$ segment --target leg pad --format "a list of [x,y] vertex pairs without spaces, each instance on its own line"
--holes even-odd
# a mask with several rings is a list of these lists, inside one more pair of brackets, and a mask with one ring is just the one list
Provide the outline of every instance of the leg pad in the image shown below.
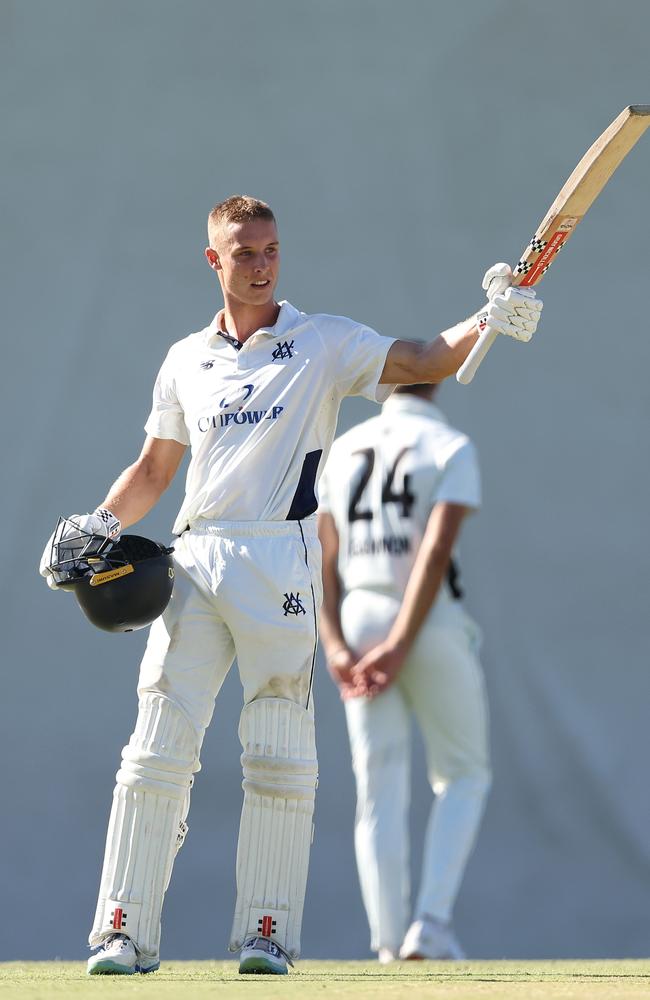
[[122,754],[122,764],[117,774],[96,915],[89,941],[92,948],[114,933],[124,933],[132,940],[140,955],[151,961],[158,959],[160,934],[160,918],[164,895],[170,880],[173,861],[187,831],[186,819],[193,773],[199,769],[197,734],[183,711],[168,699],[148,691],[141,698],[135,731]]
[[230,945],[232,951],[239,950],[250,935],[272,938],[293,958],[298,958],[300,949],[300,932],[312,834],[312,821],[317,780],[317,763],[313,716],[296,703],[284,699],[262,698],[249,703],[242,711],[239,730],[243,751],[242,758],[244,795],[237,856],[237,900]]

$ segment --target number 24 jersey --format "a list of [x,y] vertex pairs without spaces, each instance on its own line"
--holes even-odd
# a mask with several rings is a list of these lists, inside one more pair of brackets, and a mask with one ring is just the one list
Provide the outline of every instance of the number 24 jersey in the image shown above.
[[[474,445],[466,435],[451,427],[439,409],[429,401],[413,394],[398,393],[384,403],[380,414],[354,427],[335,441],[320,482],[320,509],[332,513],[339,535],[339,573],[345,591],[358,588],[388,592],[401,599],[431,512],[436,503],[446,501],[478,509],[481,498],[479,469]],[[452,599],[446,588],[438,600]]]

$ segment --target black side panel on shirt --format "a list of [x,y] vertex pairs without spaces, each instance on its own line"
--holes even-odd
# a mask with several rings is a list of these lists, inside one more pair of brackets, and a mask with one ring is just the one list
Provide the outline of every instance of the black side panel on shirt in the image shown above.
[[301,520],[314,513],[317,508],[317,502],[315,490],[316,477],[319,463],[322,455],[322,449],[306,453],[298,484],[286,520]]
[[453,558],[451,558],[449,564],[447,576],[447,580],[453,599],[460,600],[463,598],[464,594],[463,590],[460,584],[460,573],[458,565]]

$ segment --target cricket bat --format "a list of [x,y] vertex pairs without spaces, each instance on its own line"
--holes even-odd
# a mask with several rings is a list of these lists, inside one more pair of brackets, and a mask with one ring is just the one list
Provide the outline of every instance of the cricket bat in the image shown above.
[[[560,191],[513,271],[514,275],[513,285],[530,287],[539,283],[557,255],[624,158],[650,124],[650,105],[634,105],[624,109],[592,145],[582,158]],[[456,376],[460,383],[468,385],[499,334],[487,327],[481,334]]]

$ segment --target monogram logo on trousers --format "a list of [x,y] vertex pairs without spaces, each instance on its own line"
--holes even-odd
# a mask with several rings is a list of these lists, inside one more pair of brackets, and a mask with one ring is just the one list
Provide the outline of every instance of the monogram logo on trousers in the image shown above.
[[292,591],[290,594],[285,593],[284,596],[286,600],[283,605],[284,616],[291,615],[306,614],[306,611],[301,601],[299,591],[294,595]]

